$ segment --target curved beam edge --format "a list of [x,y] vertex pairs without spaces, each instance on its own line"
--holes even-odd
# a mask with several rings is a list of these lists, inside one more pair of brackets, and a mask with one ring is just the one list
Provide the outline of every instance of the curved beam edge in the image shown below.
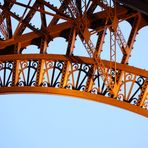
[[73,97],[79,98],[92,101],[98,102],[114,106],[130,111],[146,117],[148,117],[148,110],[143,109],[134,105],[111,98],[100,95],[93,94],[85,92],[83,92],[75,90],[71,90],[59,88],[45,87],[31,87],[25,86],[27,87],[4,87],[0,88],[0,94],[17,94],[24,93],[28,94],[32,93],[45,94],[50,94],[61,95]]

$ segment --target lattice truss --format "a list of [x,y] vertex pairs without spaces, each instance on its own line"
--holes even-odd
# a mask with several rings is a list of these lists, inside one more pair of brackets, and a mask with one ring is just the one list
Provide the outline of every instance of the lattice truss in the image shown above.
[[[21,92],[36,92],[41,93],[47,92],[65,94],[73,96],[83,97],[88,99],[102,102],[124,108],[143,115],[148,116],[148,71],[130,66],[128,66],[128,62],[135,40],[137,34],[140,29],[148,24],[148,18],[146,15],[127,7],[117,1],[105,0],[28,0],[24,1],[20,0],[0,0],[0,56],[0,93]],[[58,50],[51,48],[51,44],[59,37],[63,38],[62,42],[55,43],[60,45]],[[120,27],[124,22],[129,23],[131,28],[125,38],[126,29]],[[67,45],[65,51],[63,48],[65,44]],[[78,43],[82,45],[77,47]]]

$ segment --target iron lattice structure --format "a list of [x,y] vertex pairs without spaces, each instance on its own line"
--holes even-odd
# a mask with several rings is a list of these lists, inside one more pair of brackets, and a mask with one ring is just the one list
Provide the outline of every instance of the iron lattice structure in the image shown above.
[[[136,36],[139,30],[148,24],[148,13],[144,6],[148,4],[147,2],[135,1],[138,3],[132,3],[133,1],[120,0],[116,1],[98,0],[60,0],[56,1],[36,0],[29,0],[24,2],[13,0],[3,0],[0,5],[0,30],[1,34],[0,43],[0,94],[15,93],[27,93],[31,92],[36,93],[51,93],[79,97],[104,103],[120,107],[145,116],[148,116],[148,71],[130,66],[127,65]],[[66,38],[67,46],[65,54],[51,54],[47,52],[51,42],[58,37]],[[88,53],[83,56],[75,55],[75,44],[78,37]],[[127,41],[125,38],[124,33],[125,29],[120,29],[120,24],[125,21],[128,22],[131,27]],[[32,54],[24,54],[25,49],[32,45],[36,45],[39,51],[37,54],[34,48]],[[102,58],[103,52],[106,52],[108,47],[109,52],[109,58],[107,59]],[[109,34],[109,47],[104,46],[105,37]],[[62,48],[58,50],[62,50],[63,43],[60,42]],[[96,38],[95,42],[93,38],[94,34]],[[120,56],[118,58],[118,52],[120,52]],[[36,14],[39,14],[35,20]],[[78,50],[81,54],[81,49]]]

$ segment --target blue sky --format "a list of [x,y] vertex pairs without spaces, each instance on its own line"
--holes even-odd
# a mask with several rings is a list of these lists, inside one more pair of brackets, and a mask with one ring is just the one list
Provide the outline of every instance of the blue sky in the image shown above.
[[97,148],[99,147],[104,148],[119,148],[128,148],[135,147],[133,148],[145,147],[147,146],[148,120],[147,118],[138,115],[115,107],[94,102],[78,99],[60,96],[48,95],[5,95],[0,97],[0,120],[1,118],[0,127],[0,147],[3,148],[41,148],[39,147],[48,148],[50,147],[55,148],[63,147],[61,148],[83,148],[81,147],[90,148],[90,147]]
[[[0,95],[0,148],[59,148],[134,148],[140,148],[147,147],[148,119],[144,117],[122,109],[103,104],[71,97],[50,95],[28,94],[21,94],[17,95]],[[148,33],[148,27],[145,27],[140,31],[133,49],[129,64],[133,66],[140,67],[148,70],[148,61],[147,57],[148,53],[147,47],[148,47],[147,37]]]

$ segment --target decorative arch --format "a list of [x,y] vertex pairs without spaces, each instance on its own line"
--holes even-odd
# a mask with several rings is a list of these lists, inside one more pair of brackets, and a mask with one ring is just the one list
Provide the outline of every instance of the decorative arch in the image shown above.
[[29,45],[26,47],[21,49],[21,54],[39,54],[40,52],[40,50],[38,46],[34,45]]
[[[133,47],[135,47],[135,43],[138,31],[144,26],[148,24],[148,15],[138,9],[133,9],[132,7],[128,7],[125,3],[112,0],[99,0],[95,1],[89,0],[52,0],[49,2],[45,0],[30,0],[27,2],[5,0],[0,6],[0,33],[4,38],[0,38],[0,93],[50,93],[74,96],[105,103],[123,108],[148,117],[148,71],[140,68],[136,68],[128,65],[129,64],[134,52]],[[138,2],[142,4],[147,4],[147,2]],[[142,50],[140,45],[138,52]],[[122,20],[124,23],[124,27],[122,27]],[[82,47],[78,47],[79,46],[81,42]],[[137,60],[139,57],[133,60],[133,61]],[[143,59],[147,61],[147,57]],[[15,11],[15,8],[20,8]],[[139,56],[141,54],[135,53]]]
[[66,41],[66,39],[62,37],[57,37],[55,38],[51,41],[50,41],[46,50],[46,53],[49,54],[66,54],[66,52],[68,44]]

